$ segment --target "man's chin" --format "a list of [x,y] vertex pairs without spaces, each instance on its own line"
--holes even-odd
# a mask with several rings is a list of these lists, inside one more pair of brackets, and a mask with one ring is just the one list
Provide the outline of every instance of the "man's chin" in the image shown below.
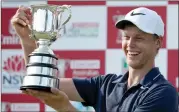
[[142,67],[142,65],[136,62],[131,63],[129,62],[128,64],[130,68],[137,69],[141,69]]

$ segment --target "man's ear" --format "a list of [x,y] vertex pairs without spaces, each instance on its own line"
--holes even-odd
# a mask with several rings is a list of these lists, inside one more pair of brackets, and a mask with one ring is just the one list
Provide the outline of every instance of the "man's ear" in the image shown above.
[[162,47],[163,39],[163,37],[159,37],[156,41],[156,43],[158,50]]

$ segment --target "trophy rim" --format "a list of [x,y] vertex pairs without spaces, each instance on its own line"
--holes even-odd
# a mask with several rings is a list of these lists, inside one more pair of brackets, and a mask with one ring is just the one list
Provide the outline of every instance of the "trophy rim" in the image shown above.
[[44,7],[52,7],[54,6],[59,7],[63,5],[50,4],[35,4],[37,5],[33,4],[35,5],[31,5],[32,8],[41,6]]

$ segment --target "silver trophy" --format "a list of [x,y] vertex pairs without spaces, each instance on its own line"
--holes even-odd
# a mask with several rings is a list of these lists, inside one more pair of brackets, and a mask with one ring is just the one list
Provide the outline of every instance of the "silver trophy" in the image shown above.
[[[27,69],[27,73],[24,77],[22,87],[21,85],[20,90],[31,89],[40,90],[50,92],[51,87],[55,88],[59,88],[58,67],[57,68],[58,60],[58,59],[53,52],[49,47],[53,41],[54,42],[61,34],[61,31],[66,23],[70,20],[71,16],[71,6],[69,5],[61,5],[63,6],[45,4],[42,4],[38,5],[31,5],[32,17],[32,25],[29,26],[31,30],[30,38],[34,39],[37,42],[38,48],[33,51],[29,56],[29,62],[26,67]],[[62,22],[62,18],[67,18],[67,19]],[[64,15],[66,11],[67,17],[62,16]]]

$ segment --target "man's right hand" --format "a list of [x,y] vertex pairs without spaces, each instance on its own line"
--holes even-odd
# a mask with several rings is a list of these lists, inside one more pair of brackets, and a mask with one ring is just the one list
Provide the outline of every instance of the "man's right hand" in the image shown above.
[[27,64],[29,59],[28,56],[31,52],[33,52],[36,47],[37,47],[36,44],[35,40],[31,39],[29,36],[31,32],[30,27],[29,29],[29,25],[33,24],[32,23],[32,15],[30,10],[31,9],[23,6],[20,6],[18,10],[16,12],[14,16],[12,17],[11,22],[12,25],[15,30],[17,35],[19,36],[21,45],[24,52],[25,62]]
[[20,6],[18,10],[16,12],[14,16],[12,17],[11,22],[11,23],[14,28],[16,32],[20,37],[22,39],[27,38],[25,39],[29,38],[30,30],[28,26],[31,25],[32,21],[32,16],[30,10],[31,9],[23,6]]

